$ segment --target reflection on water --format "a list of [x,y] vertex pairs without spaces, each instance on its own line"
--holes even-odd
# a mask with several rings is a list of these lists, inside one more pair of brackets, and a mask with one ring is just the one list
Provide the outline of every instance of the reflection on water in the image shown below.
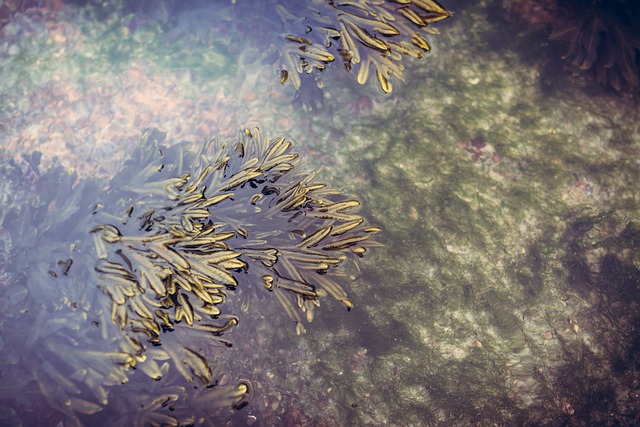
[[[423,60],[402,59],[404,82],[394,78],[392,94],[381,95],[384,79],[370,77],[367,85],[357,85],[360,69],[319,71],[324,51],[304,52],[312,73],[293,80],[296,56],[269,56],[280,46],[310,46],[303,40],[268,39],[264,34],[288,32],[316,43],[317,32],[304,35],[304,19],[289,31],[277,26],[274,16],[287,17],[287,9],[264,13],[262,21],[231,2],[216,2],[216,8],[199,3],[158,2],[156,7],[91,2],[47,3],[45,7],[22,5],[25,9],[2,18],[2,57],[5,83],[0,110],[2,153],[0,192],[0,306],[0,400],[2,425],[74,425],[73,411],[78,422],[173,423],[172,415],[212,405],[207,417],[224,417],[233,425],[553,425],[572,424],[633,425],[638,411],[637,337],[639,243],[637,183],[640,178],[638,110],[628,98],[594,85],[600,75],[571,76],[570,61],[561,61],[567,45],[548,44],[551,2],[517,1],[498,7],[490,2],[455,9],[455,17],[436,23],[442,34],[429,37],[430,51]],[[210,135],[229,136],[256,125],[274,134],[291,136],[309,169],[324,167],[320,178],[363,202],[359,214],[383,230],[377,238],[385,247],[370,248],[359,264],[345,262],[341,284],[354,306],[351,312],[327,297],[319,309],[304,299],[315,320],[298,336],[286,303],[245,285],[247,273],[235,272],[240,286],[226,293],[218,326],[235,314],[241,321],[218,339],[233,341],[231,349],[184,333],[191,313],[183,308],[181,328],[157,336],[201,349],[208,346],[213,387],[188,390],[194,401],[183,401],[187,376],[197,384],[208,378],[198,357],[186,352],[184,374],[148,382],[146,405],[119,417],[119,408],[138,404],[143,380],[174,346],[152,346],[153,334],[138,339],[146,349],[146,362],[118,358],[137,342],[120,340],[110,300],[120,298],[114,290],[98,291],[95,264],[78,262],[95,254],[93,235],[56,229],[55,223],[82,224],[96,216],[96,196],[130,156],[142,128],[159,127],[174,141],[187,140],[195,152]],[[110,260],[138,275],[126,264],[140,252],[133,244],[113,247]],[[59,373],[56,361],[24,355],[25,347],[53,355],[82,368]],[[298,86],[303,97],[325,96],[322,103],[291,104]],[[135,320],[125,319],[124,325],[145,334],[143,307]],[[170,304],[190,307],[198,292],[172,299]],[[104,228],[93,234],[115,241],[120,238]],[[113,207],[121,216],[133,202],[126,200]],[[322,75],[323,92],[318,92],[316,79],[305,82],[309,75]],[[222,401],[236,409],[217,413],[213,408]],[[96,346],[80,356],[77,348],[93,340]],[[63,324],[65,310],[75,313],[72,326]],[[153,183],[122,182],[133,191]],[[175,170],[182,170],[183,157],[175,157]],[[624,75],[624,64],[616,62],[615,73]],[[113,344],[109,358],[97,357]],[[239,383],[251,388],[234,395]],[[182,424],[206,422],[185,417]],[[280,277],[293,273],[275,268]],[[273,189],[262,197],[278,197]],[[74,276],[92,278],[82,284]]]

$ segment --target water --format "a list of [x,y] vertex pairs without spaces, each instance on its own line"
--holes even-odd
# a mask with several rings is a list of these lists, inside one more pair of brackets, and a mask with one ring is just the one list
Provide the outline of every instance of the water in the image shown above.
[[[269,20],[260,20],[241,7],[219,2],[218,9],[177,6],[169,1],[151,10],[115,4],[49,7],[15,15],[3,29],[2,156],[19,159],[35,150],[42,152],[41,171],[57,165],[60,178],[72,172],[102,182],[115,174],[137,145],[136,137],[144,127],[161,127],[172,141],[201,141],[213,134],[231,138],[240,129],[257,126],[270,135],[291,137],[309,170],[324,167],[317,179],[362,200],[360,215],[383,230],[377,239],[385,246],[370,248],[358,267],[349,262],[343,284],[354,306],[351,311],[325,297],[305,335],[296,335],[294,325],[275,299],[239,290],[230,294],[223,306],[242,320],[229,337],[233,348],[214,347],[222,382],[249,379],[253,388],[247,407],[219,415],[232,425],[584,425],[632,425],[637,416],[638,208],[638,111],[632,99],[600,87],[583,75],[573,76],[563,55],[567,46],[548,42],[549,29],[506,18],[510,6],[485,1],[473,6],[446,4],[456,15],[437,24],[441,35],[427,37],[432,49],[423,60],[403,60],[405,81],[394,80],[392,93],[383,96],[375,79],[362,86],[342,72],[324,73],[324,108],[295,105],[292,81],[280,85],[280,69],[263,58],[281,43],[264,35],[287,33]],[[5,425],[18,425],[44,418],[41,425],[57,425],[64,418],[41,397],[36,382],[22,384],[16,405],[14,385],[49,367],[21,365],[20,347],[10,348],[17,334],[2,327],[2,401]],[[53,250],[26,254],[20,272],[3,263],[2,299],[7,326],[26,302],[25,281],[69,256],[52,242]],[[26,203],[56,188],[31,188],[15,169],[4,167],[2,217],[6,221],[9,206],[22,206],[16,215],[27,216]],[[27,221],[22,231],[2,229],[3,253],[16,253],[16,235],[28,242],[34,232]],[[109,386],[110,401],[128,400],[141,372],[137,369],[130,384]],[[167,393],[180,382],[154,382],[149,393]],[[79,418],[92,425],[118,407],[114,402],[105,411]],[[43,301],[57,301],[56,289],[44,288]],[[142,410],[124,423],[145,422]],[[66,200],[75,190],[70,186],[57,200]],[[92,401],[96,398],[83,389],[79,397]],[[87,289],[87,294],[99,301],[105,296]],[[94,265],[76,266],[90,275]],[[46,383],[59,387],[45,372]],[[46,221],[48,206],[39,211]]]

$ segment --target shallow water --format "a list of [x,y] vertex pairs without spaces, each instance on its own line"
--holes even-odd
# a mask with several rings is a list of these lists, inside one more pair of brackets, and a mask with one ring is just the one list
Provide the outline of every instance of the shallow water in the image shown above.
[[[510,3],[480,2],[473,6],[446,4],[456,15],[435,25],[441,34],[428,37],[432,49],[423,60],[405,60],[404,81],[393,81],[393,92],[383,95],[374,80],[362,86],[344,72],[325,73],[324,106],[310,110],[290,103],[296,94],[291,83],[280,85],[280,71],[263,56],[279,44],[264,35],[286,31],[225,1],[206,7],[159,2],[157,8],[55,4],[14,14],[4,27],[2,44],[3,86],[0,111],[2,156],[34,161],[32,151],[42,152],[41,170],[55,166],[101,182],[113,176],[135,148],[141,129],[155,127],[167,132],[170,142],[191,141],[194,147],[213,134],[232,138],[238,130],[258,126],[268,135],[289,137],[309,170],[323,167],[318,179],[362,201],[361,215],[383,230],[358,266],[347,262],[343,284],[355,308],[351,310],[326,297],[302,336],[275,299],[240,288],[230,294],[223,307],[241,317],[238,327],[224,337],[234,341],[233,348],[213,347],[221,381],[250,380],[253,390],[245,407],[214,416],[207,421],[243,425],[461,425],[633,425],[639,413],[637,331],[639,269],[639,114],[634,100],[593,84],[587,75],[572,75],[570,64],[560,58],[566,46],[548,42],[548,30],[509,16]],[[1,262],[3,312],[0,399],[5,425],[25,425],[37,418],[44,425],[74,425],[38,395],[45,394],[35,383],[22,385],[23,395],[12,396],[12,383],[49,367],[22,365],[21,348],[9,348],[17,332],[5,329],[27,299],[24,281],[36,274],[15,270]],[[4,176],[1,219],[6,221],[12,206],[25,206],[51,189],[20,186],[19,175]],[[136,370],[130,384],[109,386],[110,406],[95,415],[80,416],[88,426],[109,418],[142,377]],[[24,267],[47,272],[68,249],[52,246],[51,253],[41,248]],[[27,241],[34,233],[26,223],[24,232],[0,228],[6,260],[18,250],[15,235]],[[177,383],[150,385],[150,393],[167,394]],[[121,423],[147,422],[142,411]],[[54,376],[44,373],[39,380],[55,384]],[[92,266],[76,266],[91,275]],[[87,289],[92,298],[107,297]]]

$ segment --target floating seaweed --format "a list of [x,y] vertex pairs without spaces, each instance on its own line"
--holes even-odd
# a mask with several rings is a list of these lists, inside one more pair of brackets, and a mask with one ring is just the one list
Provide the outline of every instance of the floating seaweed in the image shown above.
[[598,84],[611,86],[617,91],[628,90],[635,92],[640,86],[639,56],[640,48],[640,34],[637,23],[640,18],[640,8],[636,1],[616,0],[595,0],[591,1],[574,0],[562,2],[550,39],[569,41],[569,49],[563,57],[570,59],[575,66],[582,70],[593,70]]
[[286,138],[268,139],[257,129],[244,131],[233,141],[210,139],[194,153],[183,143],[165,147],[163,133],[152,129],[144,131],[138,148],[106,186],[93,179],[81,179],[59,167],[40,173],[35,165],[21,168],[9,164],[15,185],[27,178],[30,185],[21,185],[20,195],[33,186],[39,190],[35,201],[2,211],[2,230],[10,230],[9,245],[3,247],[9,262],[3,265],[1,320],[5,350],[1,355],[3,383],[12,385],[0,393],[0,403],[29,424],[27,407],[40,404],[52,413],[52,424],[64,419],[65,425],[96,424],[95,413],[112,425],[177,425],[209,422],[245,405],[252,386],[246,378],[220,384],[225,348],[234,344],[228,336],[241,319],[223,304],[239,287],[275,297],[301,334],[323,297],[330,295],[348,309],[353,306],[341,284],[346,278],[339,266],[364,254],[378,228],[366,225],[356,213],[360,203],[315,180],[317,172],[306,173]]
[[352,73],[360,84],[365,84],[374,75],[382,92],[391,92],[393,78],[402,80],[404,67],[401,62],[404,56],[420,58],[430,50],[430,45],[424,37],[424,33],[437,34],[437,30],[431,25],[451,16],[452,13],[433,0],[371,0],[337,1],[315,0],[303,3],[296,2],[295,9],[279,3],[270,4],[287,32],[281,36],[284,40],[275,56],[281,72],[281,82],[290,81],[296,89],[301,90],[306,76],[313,76],[317,86],[322,87],[323,83],[319,75],[333,63],[342,63],[346,71]]

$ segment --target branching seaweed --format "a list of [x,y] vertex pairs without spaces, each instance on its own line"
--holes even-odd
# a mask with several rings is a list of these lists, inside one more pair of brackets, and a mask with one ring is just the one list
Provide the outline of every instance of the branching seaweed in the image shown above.
[[273,6],[287,32],[283,36],[285,43],[279,47],[278,64],[281,70],[281,83],[290,80],[296,89],[300,89],[303,75],[314,75],[318,85],[323,85],[318,73],[334,62],[342,62],[346,70],[353,73],[358,83],[365,84],[373,73],[382,91],[391,92],[393,78],[402,79],[403,70],[402,57],[407,56],[421,58],[431,48],[423,36],[425,32],[433,34],[439,32],[431,25],[452,15],[434,0],[372,0],[334,1],[316,0],[300,4],[296,3],[296,11],[291,11],[281,4]]
[[569,48],[564,58],[570,58],[573,64],[582,70],[593,70],[598,83],[611,86],[618,91],[626,90],[637,91],[640,86],[640,71],[638,67],[638,53],[640,49],[640,32],[637,27],[637,22],[640,17],[640,10],[636,3],[623,0],[595,0],[586,5],[581,1],[570,2],[561,9],[561,13],[554,25],[554,30],[550,36],[551,40],[563,40],[569,42]]
[[315,180],[317,172],[305,173],[286,138],[268,139],[258,129],[242,131],[233,141],[209,140],[193,153],[187,144],[164,145],[165,134],[153,129],[144,131],[138,148],[107,185],[57,169],[25,172],[14,166],[8,168],[29,176],[32,183],[44,191],[18,214],[2,214],[2,229],[15,230],[5,251],[11,262],[5,263],[1,326],[5,345],[12,347],[0,360],[15,366],[2,379],[13,386],[0,393],[0,403],[10,406],[29,423],[24,407],[33,404],[33,383],[38,385],[35,399],[55,411],[67,426],[94,422],[93,414],[104,413],[112,425],[180,425],[208,419],[245,405],[252,383],[240,378],[233,384],[217,385],[222,374],[220,356],[233,343],[227,336],[241,320],[224,307],[238,286],[275,297],[292,320],[298,333],[304,333],[303,318],[310,322],[321,299],[329,294],[347,308],[353,306],[341,284],[347,277],[339,266],[364,254],[378,228],[369,226],[355,212],[361,203]]

